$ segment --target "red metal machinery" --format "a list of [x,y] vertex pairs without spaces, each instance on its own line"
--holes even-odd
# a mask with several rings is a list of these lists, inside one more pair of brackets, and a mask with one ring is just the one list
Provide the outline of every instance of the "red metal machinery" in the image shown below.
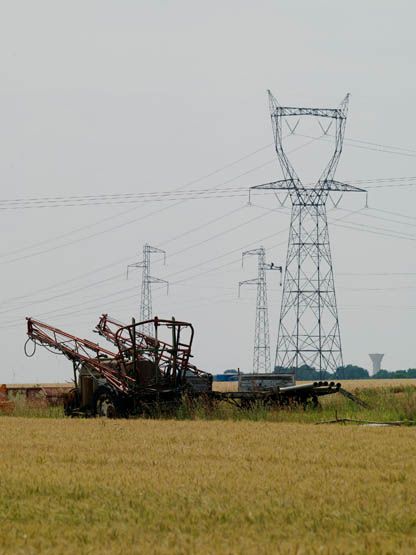
[[[194,331],[191,324],[174,320],[163,320],[156,318],[150,321],[115,326],[115,322],[100,320],[103,326],[102,330],[117,348],[116,353],[88,340],[79,338],[57,328],[27,317],[27,333],[30,340],[64,355],[73,362],[75,387],[68,399],[65,408],[67,414],[101,414],[112,416],[140,411],[140,407],[145,403],[164,402],[175,402],[179,400],[186,386],[186,375],[189,368],[189,360]],[[141,325],[153,323],[155,331],[154,337],[143,334],[138,329]],[[170,331],[171,343],[158,338],[161,328]],[[182,339],[184,330],[189,331],[187,342]]]
[[[187,323],[171,320],[175,324],[176,334],[173,338],[174,345],[162,340],[159,335],[160,322],[170,322],[157,319],[150,321],[154,323],[154,336],[150,336],[137,329],[149,322],[137,323],[133,321],[132,325],[125,325],[110,317],[106,314],[102,314],[94,331],[115,345],[120,353],[131,353],[134,349],[137,354],[153,350],[157,364],[161,369],[168,368],[172,362],[172,352],[176,352],[176,362],[175,366],[180,372],[180,381],[195,392],[206,393],[212,391],[212,375],[199,369],[194,365],[189,363],[194,332],[193,327]],[[181,331],[184,326],[190,328],[191,335],[188,342],[181,342]]]

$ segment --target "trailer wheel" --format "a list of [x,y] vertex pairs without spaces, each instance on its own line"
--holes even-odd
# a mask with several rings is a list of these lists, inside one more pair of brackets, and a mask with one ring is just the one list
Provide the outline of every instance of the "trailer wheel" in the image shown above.
[[65,417],[66,416],[74,417],[74,412],[78,410],[80,405],[79,400],[79,388],[73,388],[69,392],[65,394],[63,404]]
[[93,398],[93,406],[94,414],[99,417],[116,418],[118,415],[116,394],[108,387],[104,386],[100,386],[94,393]]

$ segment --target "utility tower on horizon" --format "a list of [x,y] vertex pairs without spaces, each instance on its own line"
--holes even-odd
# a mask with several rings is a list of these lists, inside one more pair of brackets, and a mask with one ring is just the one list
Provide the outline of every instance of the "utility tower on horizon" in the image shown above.
[[[166,263],[166,253],[165,251],[147,244],[143,245],[143,259],[139,262],[128,266],[127,273],[129,268],[142,268],[141,295],[140,307],[139,308],[140,321],[145,321],[153,318],[152,305],[152,284],[157,283],[166,284],[168,293],[169,287],[169,282],[151,275],[151,254],[158,253],[163,254],[164,258],[164,263]],[[142,326],[142,331],[148,335],[152,335],[152,324],[150,323]]]
[[242,285],[257,285],[257,292],[254,345],[253,360],[253,373],[264,373],[271,372],[270,351],[269,324],[268,315],[266,271],[271,270],[279,270],[282,274],[282,267],[266,263],[265,250],[262,246],[258,248],[242,252],[242,265],[246,256],[255,255],[258,257],[258,274],[257,278],[247,280],[239,282],[239,297],[240,291]]
[[[294,371],[302,365],[308,365],[320,371],[334,371],[343,364],[341,340],[334,281],[326,208],[326,202],[332,192],[366,192],[362,189],[333,180],[341,154],[348,110],[349,94],[336,109],[316,108],[288,107],[280,106],[272,93],[268,91],[270,112],[276,152],[282,171],[284,179],[253,187],[251,189],[282,191],[290,198],[292,206],[287,255],[276,352],[275,366],[289,368]],[[331,124],[335,121],[335,146],[334,151],[326,167],[315,185],[311,187],[304,186],[284,151],[282,133],[283,119],[295,116],[299,118],[305,116],[330,119],[327,129],[321,128],[326,135]],[[293,133],[298,124],[293,128],[289,127]]]

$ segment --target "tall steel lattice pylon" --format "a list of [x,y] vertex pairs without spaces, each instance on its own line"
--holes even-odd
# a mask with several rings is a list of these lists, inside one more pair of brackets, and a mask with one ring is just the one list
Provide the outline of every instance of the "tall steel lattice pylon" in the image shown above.
[[269,329],[266,272],[268,270],[280,270],[281,273],[283,269],[272,264],[266,264],[266,256],[264,247],[260,247],[255,249],[242,252],[242,261],[244,264],[244,257],[255,254],[258,258],[258,274],[257,278],[247,280],[239,282],[239,296],[242,285],[257,285],[256,317],[255,322],[255,333],[253,359],[253,373],[263,373],[271,371]]
[[[323,371],[333,372],[343,364],[341,341],[327,220],[326,203],[331,192],[363,192],[363,190],[334,180],[335,172],[341,155],[348,108],[349,94],[336,109],[283,107],[279,105],[274,96],[268,91],[271,118],[276,152],[283,174],[284,179],[251,188],[279,191],[285,191],[292,204],[291,218],[276,353],[275,366],[295,370],[304,365]],[[283,119],[293,117],[310,116],[330,119],[329,126],[325,130],[318,121],[326,135],[330,126],[335,120],[335,146],[334,151],[326,167],[314,187],[305,187],[296,173],[283,148],[282,128]],[[289,127],[293,132],[297,125],[293,128]]]
[[[154,247],[146,243],[143,247],[143,259],[139,262],[128,266],[128,268],[142,268],[141,295],[141,299],[139,311],[140,317],[140,321],[145,321],[153,318],[152,307],[152,284],[156,283],[165,284],[167,287],[167,292],[169,289],[169,285],[168,281],[155,277],[151,276],[151,254],[158,253],[163,254],[164,258],[164,264],[166,261],[166,252],[156,247]],[[151,323],[142,326],[142,331],[147,334],[151,335],[152,333],[153,327]]]

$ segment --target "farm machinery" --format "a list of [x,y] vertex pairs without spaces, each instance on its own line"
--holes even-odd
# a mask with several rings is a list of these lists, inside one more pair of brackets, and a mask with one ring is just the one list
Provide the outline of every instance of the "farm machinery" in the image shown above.
[[[73,363],[74,377],[74,388],[69,394],[64,406],[66,415],[94,415],[114,417],[140,413],[153,406],[168,406],[177,404],[185,392],[195,397],[212,390],[212,376],[198,369],[189,363],[194,332],[192,325],[186,322],[157,319],[124,325],[103,315],[96,328],[97,332],[113,344],[115,350],[107,349],[89,340],[79,338],[57,328],[30,318],[27,319],[27,333],[30,340],[46,347],[53,352],[63,354]],[[139,331],[147,324],[152,324],[154,333],[149,335]],[[165,338],[168,333],[170,341]]]
[[[319,397],[337,392],[340,384],[324,382],[230,392],[212,391],[213,375],[199,369],[190,362],[194,330],[192,324],[174,319],[167,320],[156,318],[143,322],[134,322],[126,326],[103,313],[94,331],[111,344],[111,348],[105,348],[94,342],[77,337],[55,327],[27,317],[27,329],[28,341],[34,342],[34,350],[29,356],[33,355],[38,344],[54,353],[63,355],[72,362],[74,387],[68,394],[64,403],[65,414],[69,416],[101,416],[114,417],[145,414],[152,414],[157,410],[171,410],[178,406],[185,397],[190,400],[202,399],[210,405],[217,402],[225,401],[243,408],[249,408],[259,402],[273,407],[296,403],[316,405]],[[148,329],[150,324],[152,333],[142,331]]]

